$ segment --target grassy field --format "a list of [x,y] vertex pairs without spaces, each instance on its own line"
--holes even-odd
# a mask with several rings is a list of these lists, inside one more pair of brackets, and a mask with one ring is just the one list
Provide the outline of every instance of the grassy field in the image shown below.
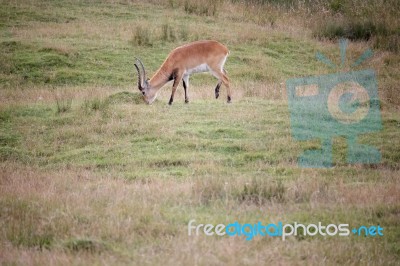
[[[350,9],[365,1],[320,1],[311,8],[306,2],[284,1],[202,1],[175,0],[165,1],[0,1],[0,264],[9,265],[77,264],[196,265],[303,265],[396,265],[400,259],[400,102],[399,7],[398,1],[375,1],[373,6],[364,5],[351,20]],[[350,165],[346,163],[347,144],[343,137],[334,138],[334,167],[327,169],[305,169],[297,166],[297,159],[303,150],[321,146],[318,140],[299,142],[292,138],[285,85],[286,79],[336,72],[315,59],[315,52],[321,51],[336,64],[341,64],[337,35],[350,38],[345,71],[368,48],[374,49],[374,56],[354,70],[374,69],[378,80],[383,130],[360,137],[361,143],[373,145],[381,151],[382,161],[377,165]],[[135,56],[140,57],[151,75],[159,67],[170,50],[179,45],[198,39],[216,39],[227,45],[231,51],[226,66],[233,88],[233,104],[226,104],[224,86],[219,100],[213,98],[216,80],[209,75],[191,76],[190,103],[184,104],[183,89],[179,87],[173,106],[168,105],[171,84],[165,85],[154,105],[145,105],[136,87],[137,77],[133,64]],[[255,223],[347,223],[351,227],[377,225],[384,227],[383,237],[297,236],[283,241],[279,238],[259,237],[247,242],[244,237],[188,236],[188,222],[193,219],[198,223],[227,224],[232,222]]]

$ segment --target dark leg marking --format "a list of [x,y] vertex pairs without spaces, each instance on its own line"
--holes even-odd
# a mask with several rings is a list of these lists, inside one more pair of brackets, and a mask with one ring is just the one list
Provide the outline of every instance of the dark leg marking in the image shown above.
[[227,98],[227,102],[230,103],[231,103],[231,97],[229,95]]
[[176,85],[176,80],[175,78],[173,85],[172,93],[168,104],[171,105],[172,105],[173,101],[174,93],[174,89]]
[[189,100],[187,96],[187,86],[184,80],[183,81],[183,85],[185,96],[185,103],[189,103]]
[[219,95],[219,90],[222,83],[220,82],[219,82],[216,87],[215,90],[215,98],[218,99]]
[[178,77],[175,77],[173,84],[171,96],[169,101],[169,105],[171,105],[173,102],[175,92],[177,87],[180,82],[181,78],[182,79],[181,75],[178,79]]
[[[173,71],[170,76],[169,75],[168,81],[174,80],[174,82],[173,86],[175,86],[176,78],[176,70],[173,70]],[[172,93],[168,104],[171,105],[172,105],[173,99],[173,93]]]

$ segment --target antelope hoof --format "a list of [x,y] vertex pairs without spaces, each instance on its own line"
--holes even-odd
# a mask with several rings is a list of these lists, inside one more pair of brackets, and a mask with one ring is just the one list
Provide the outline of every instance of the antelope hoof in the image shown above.
[[189,103],[189,99],[185,99],[185,103]]
[[219,93],[217,91],[215,94],[215,98],[218,99],[219,95]]
[[231,97],[229,95],[227,98],[227,103],[231,103]]

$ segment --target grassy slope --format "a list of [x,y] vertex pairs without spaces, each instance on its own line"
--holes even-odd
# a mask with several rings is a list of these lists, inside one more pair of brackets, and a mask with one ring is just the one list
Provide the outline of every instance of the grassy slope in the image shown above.
[[[397,55],[380,52],[365,66],[376,69],[383,99],[383,132],[366,136],[361,141],[373,144],[382,151],[383,161],[376,167],[346,165],[345,160],[346,145],[344,139],[336,138],[334,152],[335,168],[327,170],[297,168],[296,158],[304,148],[319,147],[316,141],[300,143],[291,139],[288,109],[284,91],[284,81],[290,77],[332,72],[313,59],[318,49],[332,58],[339,58],[337,44],[312,40],[310,32],[296,24],[296,17],[290,17],[290,21],[278,20],[274,28],[258,26],[233,6],[223,6],[230,12],[211,17],[188,15],[181,10],[143,3],[123,4],[52,1],[19,3],[3,1],[0,19],[1,35],[0,168],[0,261],[24,263],[28,261],[66,263],[173,263],[178,260],[185,264],[216,264],[293,263],[297,264],[346,263],[394,264],[399,258],[399,149],[399,112],[386,98],[385,85],[399,79],[393,60]],[[234,104],[228,105],[222,100],[212,100],[214,80],[207,75],[193,77],[191,81],[191,104],[185,105],[180,91],[172,108],[166,105],[170,90],[164,89],[155,105],[145,107],[132,85],[136,82],[132,64],[134,55],[140,55],[151,74],[161,64],[169,50],[181,43],[200,38],[214,38],[228,44],[231,54],[226,66],[234,85]],[[292,238],[285,242],[278,239],[258,238],[248,243],[243,238],[187,237],[187,222],[191,219],[208,223],[250,222],[263,221],[267,222],[348,223],[355,226],[379,224],[385,228],[385,236],[381,238]],[[151,46],[136,46],[134,40],[135,28],[139,25],[149,30]],[[349,61],[354,60],[369,44],[356,43],[349,46]],[[171,40],[163,39],[162,25],[168,25],[175,37]],[[55,98],[69,109],[68,100],[72,101],[71,110],[58,114]]]

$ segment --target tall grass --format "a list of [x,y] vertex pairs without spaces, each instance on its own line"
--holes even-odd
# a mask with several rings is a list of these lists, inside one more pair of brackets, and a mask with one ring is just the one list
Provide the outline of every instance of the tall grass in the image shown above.
[[[241,7],[245,10],[245,16],[251,18],[251,20],[261,25],[269,25],[274,26],[278,19],[283,19],[288,15],[297,15],[304,18],[303,21],[307,27],[311,28],[314,37],[321,39],[325,39],[336,40],[342,38],[346,38],[356,41],[367,41],[371,40],[375,48],[395,52],[400,52],[400,21],[397,16],[400,12],[400,2],[396,0],[380,0],[376,1],[370,0],[365,1],[359,0],[330,0],[308,1],[276,0],[259,0],[237,1],[233,0],[229,2]],[[312,20],[306,19],[311,16]]]
[[162,25],[162,31],[161,40],[166,41],[166,42],[170,41],[172,42],[176,40],[177,38],[174,28],[168,23],[166,23]]
[[65,89],[58,89],[54,87],[53,86],[54,99],[55,97],[56,105],[56,109],[57,113],[63,113],[67,112],[71,110],[73,98],[73,94],[72,93]]
[[341,38],[347,38],[351,40],[371,41],[375,48],[395,52],[400,52],[400,23],[398,16],[400,9],[400,5],[398,1],[393,0],[385,1],[381,0],[375,1],[343,0],[328,1],[320,7],[325,8],[326,12],[318,18],[318,17],[310,24],[313,31],[313,35],[318,38],[336,39]]
[[151,37],[150,29],[149,29],[148,25],[145,26],[139,25],[135,27],[131,41],[134,45],[141,46],[151,46],[153,45],[153,41]]
[[[400,23],[398,17],[400,10],[400,2],[393,0],[386,1],[382,0],[375,1],[371,0],[366,1],[356,0],[330,0],[308,1],[277,0],[219,1],[211,1],[207,0],[197,1],[185,0],[183,5],[184,9],[187,13],[200,15],[215,16],[218,10],[222,10],[223,2],[228,2],[241,7],[244,11],[244,16],[261,25],[267,25],[274,26],[278,19],[282,19],[289,14],[296,14],[303,17],[306,25],[312,29],[314,38],[335,40],[341,38],[347,38],[351,40],[362,40],[366,41],[371,40],[375,48],[395,52],[399,52],[400,46]],[[312,16],[312,20],[308,21],[308,16]]]
[[184,0],[183,4],[184,8],[184,11],[190,14],[194,14],[206,16],[216,16],[220,7],[223,1],[219,0]]

